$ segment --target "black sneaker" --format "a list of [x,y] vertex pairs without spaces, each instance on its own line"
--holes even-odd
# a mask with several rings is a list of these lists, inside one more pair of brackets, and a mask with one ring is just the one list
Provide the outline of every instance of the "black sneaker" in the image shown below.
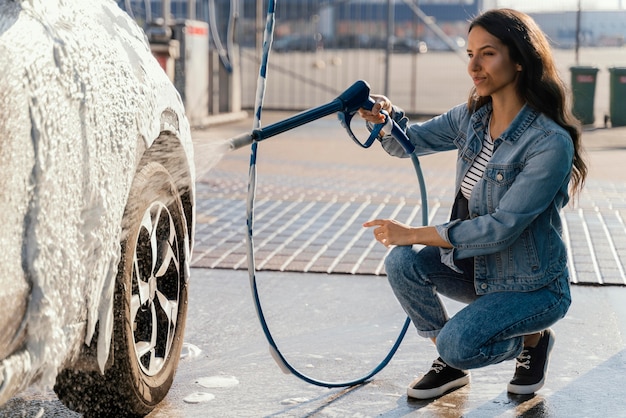
[[407,395],[412,398],[419,399],[429,399],[438,397],[454,389],[459,388],[468,384],[470,380],[469,372],[465,370],[461,370],[449,367],[441,358],[437,358],[433,363],[429,372],[422,377],[415,379],[409,386],[407,390]]
[[554,333],[550,329],[546,329],[543,333],[536,347],[532,348],[525,348],[516,360],[516,370],[513,378],[509,383],[507,389],[510,393],[521,395],[533,394],[543,386],[546,378],[549,356],[555,341]]

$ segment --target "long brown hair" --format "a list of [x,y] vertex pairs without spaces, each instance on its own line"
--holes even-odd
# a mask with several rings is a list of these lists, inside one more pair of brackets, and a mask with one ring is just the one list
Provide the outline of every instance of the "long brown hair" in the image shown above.
[[[587,175],[587,167],[583,157],[583,152],[580,123],[571,113],[570,98],[567,89],[558,72],[552,55],[550,46],[544,34],[533,19],[524,13],[510,9],[494,9],[481,14],[470,23],[468,33],[476,26],[480,26],[508,47],[510,58],[522,67],[517,80],[517,92],[531,107],[548,116],[567,131],[573,140],[574,152],[571,186],[572,195],[581,191]],[[468,100],[469,109],[476,109],[489,102],[492,98],[478,96],[473,87]]]

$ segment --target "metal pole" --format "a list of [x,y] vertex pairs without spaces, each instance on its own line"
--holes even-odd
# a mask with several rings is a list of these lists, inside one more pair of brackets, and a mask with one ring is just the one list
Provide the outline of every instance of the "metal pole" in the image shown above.
[[187,18],[192,20],[196,20],[196,1],[194,0],[187,0],[188,11],[187,12]]
[[581,33],[581,0],[578,0],[578,8],[576,16],[576,30],[575,53],[575,59],[576,65],[579,65],[579,53]]
[[256,45],[257,59],[260,64],[263,52],[263,37],[265,24],[264,15],[264,1],[257,0],[256,5]]
[[388,11],[387,16],[387,44],[385,58],[385,73],[384,88],[383,93],[386,97],[390,95],[390,66],[391,56],[393,48],[393,44],[395,31],[394,24],[395,20],[394,7],[395,7],[394,0],[387,0],[387,6]]
[[163,6],[163,13],[164,25],[168,28],[170,24],[171,10],[171,4],[170,0],[163,0],[162,4]]
[[[418,50],[414,50],[412,54],[412,60],[411,83],[411,95],[410,97],[411,109],[414,110],[417,108],[416,100],[417,94],[417,70],[418,72],[417,63]],[[414,15],[412,23],[413,27],[413,34],[415,38],[416,42],[418,42],[417,47],[419,48],[420,37],[418,35],[419,30],[419,26],[416,15]],[[419,1],[417,1],[417,5],[419,8]]]

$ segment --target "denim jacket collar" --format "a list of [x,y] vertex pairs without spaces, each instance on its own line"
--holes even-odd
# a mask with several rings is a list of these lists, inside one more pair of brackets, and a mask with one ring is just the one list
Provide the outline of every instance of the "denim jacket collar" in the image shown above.
[[[504,141],[510,142],[512,143],[518,140],[521,136],[539,115],[538,111],[532,108],[526,103],[518,113],[507,129],[499,137]],[[477,110],[471,117],[471,122],[474,132],[478,138],[483,138],[482,134],[485,130],[493,109],[492,103],[489,102]]]

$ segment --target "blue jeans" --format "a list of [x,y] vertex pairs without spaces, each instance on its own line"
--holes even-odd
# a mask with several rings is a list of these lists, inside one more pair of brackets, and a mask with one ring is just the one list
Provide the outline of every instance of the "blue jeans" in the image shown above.
[[[427,247],[417,250],[409,246],[400,246],[392,249],[385,261],[386,272],[391,286],[399,302],[414,324],[419,335],[426,337],[436,337],[436,344],[439,354],[446,363],[458,369],[477,368],[516,358],[523,350],[523,336],[544,330],[563,317],[568,310],[571,300],[566,274],[542,288],[531,292],[496,292],[478,296],[474,288],[473,271],[458,273],[441,263],[439,247]],[[468,304],[450,319],[438,294]]]

